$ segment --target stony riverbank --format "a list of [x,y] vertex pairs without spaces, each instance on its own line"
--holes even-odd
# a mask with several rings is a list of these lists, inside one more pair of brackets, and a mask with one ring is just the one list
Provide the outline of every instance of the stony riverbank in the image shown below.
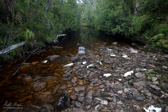
[[[27,74],[20,76],[20,80],[24,81],[25,85],[29,85],[30,93],[28,99],[36,99],[35,104],[26,108],[25,109],[29,112],[43,111],[48,112],[58,111],[58,107],[56,105],[58,98],[59,94],[67,94],[69,100],[65,100],[67,108],[63,108],[62,112],[123,112],[144,112],[144,108],[147,108],[152,105],[156,107],[161,108],[168,110],[166,106],[166,102],[168,101],[168,85],[165,83],[164,85],[160,84],[160,74],[154,71],[162,69],[167,71],[167,66],[165,65],[160,66],[156,66],[157,61],[160,59],[168,60],[168,55],[154,54],[156,53],[146,52],[140,49],[133,48],[129,46],[120,46],[115,42],[111,45],[106,45],[106,43],[92,49],[86,49],[84,55],[68,55],[68,58],[65,64],[60,65],[64,71],[62,75],[55,73],[52,75],[45,74],[45,68],[42,73],[46,75],[29,75]],[[48,65],[49,68],[46,70],[54,69],[52,62],[58,60],[62,57],[58,55],[53,55],[48,57],[40,63],[44,66]],[[33,62],[23,66],[22,69],[24,69],[32,65],[38,65],[40,62]]]

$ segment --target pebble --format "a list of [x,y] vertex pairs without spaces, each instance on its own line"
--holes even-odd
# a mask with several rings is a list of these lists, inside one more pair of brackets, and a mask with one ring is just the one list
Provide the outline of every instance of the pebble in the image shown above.
[[78,97],[78,101],[81,102],[85,101],[84,100],[84,97]]
[[84,91],[86,87],[84,86],[78,86],[74,88],[76,92],[83,91]]
[[81,105],[77,100],[76,102],[75,100],[74,105],[79,108]]

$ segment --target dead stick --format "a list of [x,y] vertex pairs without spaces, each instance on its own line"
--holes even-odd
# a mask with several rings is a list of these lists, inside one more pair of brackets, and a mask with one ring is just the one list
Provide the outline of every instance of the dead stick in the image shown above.
[[25,60],[19,65],[14,73],[13,73],[12,77],[13,79],[14,75],[15,77],[18,72],[21,66],[25,63],[26,63],[26,62],[33,54],[34,53],[38,50],[39,50],[39,47],[37,48],[33,51],[32,50],[31,54],[27,56]]

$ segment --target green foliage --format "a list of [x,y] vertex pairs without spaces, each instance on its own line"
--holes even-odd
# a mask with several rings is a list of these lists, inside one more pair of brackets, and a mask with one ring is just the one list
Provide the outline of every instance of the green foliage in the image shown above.
[[[46,42],[46,41],[50,41],[56,38],[57,35],[65,31],[70,29],[72,30],[76,30],[78,29],[80,12],[77,10],[79,9],[76,0],[23,0],[9,0],[5,2],[3,1],[5,0],[0,0],[0,49],[2,49],[22,41],[26,41],[26,43],[32,43],[35,39],[37,45],[40,45]],[[8,56],[12,56],[14,55],[10,55]],[[16,52],[15,49],[14,52]]]
[[166,36],[163,34],[157,34],[159,35],[154,35],[156,36],[152,37],[152,40],[157,41],[162,39]]
[[24,36],[26,41],[32,41],[36,38],[33,36],[35,36],[33,32],[31,30],[27,29],[26,28],[25,35]]
[[[168,32],[168,15],[167,17],[168,11],[168,1],[166,0],[154,0],[156,1],[150,0],[135,0],[137,1],[131,0],[112,0],[114,1],[108,0],[85,0],[91,2],[84,2],[82,15],[81,14],[82,20],[81,18],[82,25],[89,26],[89,25],[94,27],[99,30],[115,35],[116,34],[120,34],[124,35],[128,37],[133,36],[142,37],[144,41],[144,43],[148,43],[157,46],[165,48],[167,48]],[[159,34],[164,34],[164,37],[163,35]]]

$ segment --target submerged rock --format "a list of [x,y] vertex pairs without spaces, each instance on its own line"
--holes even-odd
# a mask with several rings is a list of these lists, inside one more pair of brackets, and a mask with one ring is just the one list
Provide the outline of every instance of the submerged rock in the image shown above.
[[46,57],[51,61],[53,61],[60,57],[59,55],[53,55]]
[[63,93],[59,95],[56,103],[56,108],[57,110],[61,110],[67,108],[70,104],[70,98],[68,94]]
[[46,82],[36,82],[34,85],[34,89],[35,91],[39,91],[45,88],[47,84]]

